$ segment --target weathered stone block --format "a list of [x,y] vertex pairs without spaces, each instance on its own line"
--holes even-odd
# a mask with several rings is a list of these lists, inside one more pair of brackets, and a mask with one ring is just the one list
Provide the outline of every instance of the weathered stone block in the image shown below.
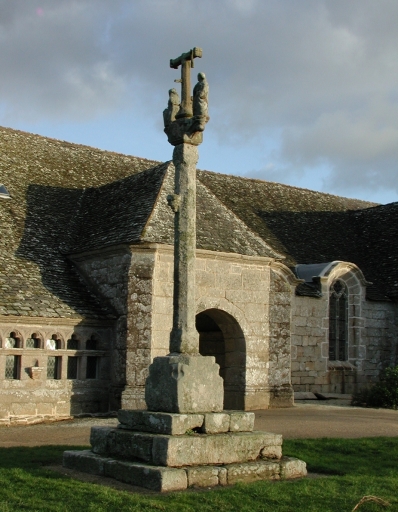
[[187,477],[186,472],[182,469],[169,468],[150,466],[138,463],[134,463],[123,461],[110,460],[105,463],[105,475],[123,482],[160,492],[183,490],[187,488]]
[[103,475],[106,473],[104,471],[105,463],[108,459],[95,454],[91,451],[87,450],[81,451],[65,451],[63,454],[63,466],[67,468],[76,470],[91,474],[99,475]]
[[152,454],[154,434],[126,431],[119,429],[113,429],[97,427],[93,427],[90,438],[93,453],[115,457],[139,459],[148,462],[152,461]]
[[282,446],[269,445],[271,446],[267,446],[262,449],[260,454],[262,459],[281,459],[282,455]]
[[209,434],[224,433],[230,431],[230,415],[225,413],[209,413],[204,415],[204,421],[202,429],[201,429],[203,433]]
[[118,410],[118,419],[121,424],[119,427],[139,431],[151,432],[155,433],[173,435],[180,435],[184,434],[188,431],[203,426],[204,415],[196,414],[184,414],[157,412],[133,410]]
[[107,452],[108,437],[113,429],[110,427],[92,427],[90,433],[90,442],[92,449],[94,453],[103,454]]
[[227,467],[227,481],[229,485],[235,484],[239,482],[251,482],[261,480],[274,480],[280,478],[280,466],[278,462],[268,461],[263,461],[259,462],[256,462],[240,464],[234,464]]
[[221,412],[223,407],[223,380],[219,374],[219,367],[215,362],[215,358],[210,356],[180,354],[163,357],[156,357],[150,366],[145,388],[145,398],[148,410],[179,413],[216,412]]
[[229,430],[232,432],[249,432],[253,431],[255,418],[255,414],[251,412],[231,411],[230,414],[230,426]]
[[265,447],[282,445],[282,435],[263,432],[241,432],[232,433],[211,435],[173,436],[153,436],[153,456],[152,463],[156,465],[176,467],[185,466],[217,464],[228,464],[255,460],[259,458]]
[[220,468],[212,466],[205,466],[201,467],[186,468],[186,470],[188,481],[188,487],[210,487],[215,486],[219,484],[219,472]]
[[283,479],[289,479],[303,477],[307,475],[306,463],[303,461],[295,458],[289,457],[283,457],[280,463],[280,477]]

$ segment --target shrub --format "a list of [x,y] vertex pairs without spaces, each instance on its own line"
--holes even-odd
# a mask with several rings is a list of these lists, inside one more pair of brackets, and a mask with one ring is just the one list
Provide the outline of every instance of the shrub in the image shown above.
[[387,368],[381,373],[379,382],[370,388],[365,389],[353,394],[351,405],[359,406],[376,407],[398,409],[398,366],[394,367]]

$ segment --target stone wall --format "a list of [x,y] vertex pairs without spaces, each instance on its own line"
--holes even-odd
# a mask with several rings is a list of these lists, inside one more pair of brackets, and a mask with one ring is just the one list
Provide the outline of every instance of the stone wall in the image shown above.
[[282,266],[277,270],[271,270],[270,278],[269,305],[269,377],[268,382],[270,393],[270,407],[284,407],[293,405],[293,398],[291,378],[291,303],[294,290],[293,283],[289,283],[284,269],[285,278],[280,271],[283,267]]
[[[83,413],[105,412],[109,410],[109,354],[107,349],[112,330],[101,325],[76,323],[80,320],[63,320],[14,317],[0,317],[0,375],[5,376],[0,381],[0,424],[21,423],[28,423],[43,419],[61,418]],[[56,375],[48,376],[47,369],[49,361],[54,356],[57,362]],[[15,374],[7,377],[6,371],[7,359],[15,364]],[[96,367],[96,374],[87,374],[87,363],[89,357]],[[76,373],[68,376],[68,361],[71,357],[74,361]],[[29,342],[33,334],[38,345],[30,349]],[[58,349],[49,348],[49,343],[56,340],[58,344]],[[10,346],[10,336],[17,341],[15,347]],[[73,338],[73,349],[67,342]],[[87,345],[89,339],[92,345]]]
[[[292,383],[295,391],[306,391],[330,393],[351,393],[375,381],[383,368],[397,363],[397,327],[396,322],[397,305],[392,303],[366,301],[366,281],[358,268],[348,263],[340,263],[330,274],[321,278],[322,298],[295,296],[293,300],[291,330],[292,328]],[[329,291],[331,284],[337,279],[344,281],[348,289],[348,353],[346,361],[330,361],[328,337],[329,329]]]
[[146,409],[144,395],[145,381],[148,374],[148,368],[154,355],[153,350],[153,318],[156,305],[154,301],[154,288],[156,283],[155,262],[155,255],[154,251],[138,250],[132,247],[131,265],[129,271],[127,333],[126,356],[126,386],[122,396],[122,408],[141,409]]
[[[251,409],[292,405],[292,389],[290,383],[290,345],[289,314],[292,289],[287,280],[294,278],[286,268],[270,259],[198,250],[196,264],[197,313],[205,312],[215,321],[222,333],[225,349],[223,374],[225,385],[225,401],[229,408]],[[110,303],[119,317],[115,331],[111,352],[112,382],[113,389],[121,389],[124,384],[120,405],[125,408],[145,408],[144,391],[148,368],[154,357],[166,355],[169,351],[169,339],[172,325],[173,269],[173,247],[165,245],[148,244],[144,245],[113,248],[105,253],[81,255],[74,260],[90,287]],[[272,371],[270,374],[270,345],[272,354]]]
[[89,287],[96,296],[105,302],[110,310],[114,312],[113,328],[107,349],[109,351],[110,393],[109,401],[111,410],[118,410],[121,406],[123,393],[126,383],[126,374],[127,336],[128,328],[127,321],[128,317],[129,277],[132,256],[129,246],[116,246],[99,251],[94,251],[78,255],[71,258]]
[[[205,313],[217,324],[223,335],[225,348],[225,365],[224,369],[225,399],[228,407],[250,409],[266,408],[274,404],[281,405],[292,405],[292,389],[290,383],[290,344],[289,317],[291,288],[283,274],[287,269],[282,272],[280,267],[273,268],[274,262],[268,258],[260,258],[198,250],[196,262],[196,285],[197,313]],[[140,248],[139,253],[153,254],[154,262],[152,312],[152,332],[151,357],[167,355],[169,348],[169,338],[172,325],[173,251],[170,246],[152,244],[146,248]],[[148,358],[142,358],[142,375],[146,375]],[[270,340],[272,345],[272,379],[270,375]],[[270,288],[275,292],[270,298]],[[140,385],[144,386],[145,378]]]

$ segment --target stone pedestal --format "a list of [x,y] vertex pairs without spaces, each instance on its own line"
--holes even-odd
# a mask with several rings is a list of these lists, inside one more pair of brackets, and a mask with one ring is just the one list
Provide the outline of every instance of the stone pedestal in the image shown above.
[[182,414],[160,412],[120,410],[118,416],[120,423],[118,428],[92,427],[90,441],[92,447],[91,451],[65,451],[63,462],[65,467],[89,473],[111,477],[124,482],[158,491],[182,490],[191,487],[205,487],[263,480],[273,480],[302,477],[306,475],[306,466],[304,462],[294,458],[282,457],[282,436],[277,434],[253,431],[254,413],[233,411],[224,411],[220,413]]
[[219,374],[219,365],[215,363],[215,358],[211,356],[204,357],[199,355],[177,354],[163,357],[157,357],[150,366],[145,391],[145,400],[149,411],[159,411],[179,413],[214,412],[223,411],[223,380]]

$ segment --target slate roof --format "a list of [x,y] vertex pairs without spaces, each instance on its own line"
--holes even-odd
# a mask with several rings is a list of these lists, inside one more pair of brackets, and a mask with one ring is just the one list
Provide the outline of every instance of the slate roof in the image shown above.
[[[173,243],[173,214],[164,200],[173,187],[173,166],[51,139],[0,127],[0,181],[9,191],[11,199],[0,198],[0,314],[51,317],[102,318],[112,315],[87,288],[65,254],[85,251],[119,243],[138,243],[142,241]],[[370,203],[258,180],[198,171],[197,194],[197,244],[199,248],[227,252],[285,258],[285,263],[292,267],[298,263],[322,263],[338,260],[351,261],[361,267],[366,279],[375,283],[368,288],[368,297],[379,300],[398,297],[397,232],[398,204],[379,206]]]
[[76,206],[76,212],[68,228],[68,232],[65,240],[61,245],[62,252],[72,254],[124,243],[129,244],[141,241],[141,236],[149,217],[152,212],[169,163],[164,163],[145,171],[97,188],[92,187],[84,190],[80,197],[79,202]]
[[[283,256],[276,252],[268,245],[231,211],[227,209],[213,193],[199,181],[197,181],[196,197],[197,201],[197,248],[222,252],[229,252],[254,256],[274,257],[279,258]],[[150,220],[146,227],[142,237],[143,241],[173,244],[174,240],[174,214],[167,204],[167,195],[173,193],[174,187],[174,165],[170,163],[161,192],[159,196]]]
[[59,250],[59,246],[74,215],[84,187],[91,186],[97,187],[155,166],[157,162],[118,154],[80,145],[68,143],[6,128],[0,128],[0,181],[8,190],[12,199],[0,199],[0,314],[68,318],[102,318],[110,314],[87,289],[74,268]]
[[[374,284],[367,287],[367,298],[377,300],[398,299],[398,203],[383,205],[331,195],[269,182],[202,171],[198,173],[200,180],[229,208],[235,213],[256,233],[272,246],[286,256],[285,263],[292,268],[297,264],[313,264],[331,262],[337,260],[353,262],[362,270],[366,279]],[[304,291],[302,286],[301,291],[308,295],[318,296],[315,290]]]
[[353,260],[361,269],[368,280],[373,281],[373,285],[367,288],[369,299],[382,300],[386,297],[396,300],[398,299],[398,202],[386,204],[351,214],[356,218],[357,236],[354,246],[357,250],[355,256],[352,251]]
[[[168,244],[174,244],[174,214],[167,202],[167,196],[174,192],[174,166],[170,161],[148,170],[101,187],[85,189],[80,197],[65,240],[61,245],[61,250],[67,254],[72,254],[114,245],[144,242],[154,242]],[[281,257],[258,236],[253,233],[236,215],[225,207],[205,186],[197,182],[197,247],[220,252],[231,252],[255,256]]]

